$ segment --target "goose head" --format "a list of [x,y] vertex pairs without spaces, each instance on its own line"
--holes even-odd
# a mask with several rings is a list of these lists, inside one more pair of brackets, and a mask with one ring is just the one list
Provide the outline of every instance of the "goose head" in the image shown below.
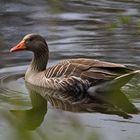
[[41,35],[34,33],[30,34],[28,34],[14,47],[10,49],[10,52],[21,51],[25,50],[34,52],[35,53],[41,52],[42,54],[45,50],[46,51],[48,52],[48,48],[47,44],[45,40]]
[[32,72],[33,74],[33,71],[42,71],[46,69],[46,66],[48,61],[49,53],[48,46],[45,40],[42,36],[38,34],[32,33],[33,34],[28,34],[14,47],[10,49],[10,52],[23,51],[24,51],[24,50],[33,52],[34,56],[31,63],[28,71]]

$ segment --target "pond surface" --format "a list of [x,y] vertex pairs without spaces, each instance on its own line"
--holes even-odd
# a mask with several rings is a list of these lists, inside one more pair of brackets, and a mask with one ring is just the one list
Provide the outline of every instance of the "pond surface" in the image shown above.
[[[78,57],[92,58],[124,64],[139,70],[140,66],[140,4],[139,0],[68,0],[70,1],[63,0],[59,1],[55,0],[28,0],[30,1],[23,0],[15,1],[5,0],[1,0],[0,5],[0,109],[9,111],[21,120],[25,119],[20,117],[23,113],[28,119],[30,115],[32,119],[26,120],[24,127],[33,127],[29,129],[38,129],[33,131],[44,133],[53,133],[57,137],[63,135],[67,132],[73,132],[73,139],[87,139],[86,135],[91,132],[97,134],[101,140],[129,140],[127,139],[139,140],[140,136],[139,129],[140,131],[140,114],[134,115],[132,119],[125,119],[117,115],[112,115],[97,113],[84,113],[83,108],[79,110],[78,106],[73,106],[73,112],[70,111],[69,104],[62,105],[66,103],[50,98],[44,98],[38,95],[29,93],[29,88],[25,86],[24,75],[32,56],[32,53],[26,52],[9,53],[9,49],[19,42],[25,34],[32,33],[39,33],[45,37],[49,45],[50,55],[49,66],[56,64],[58,61],[69,58],[80,58]],[[125,86],[122,89],[126,95],[133,103],[138,108],[140,108],[140,76],[137,76]],[[8,126],[7,122],[1,118],[0,127],[0,139],[6,139],[7,133],[5,130]],[[76,123],[82,125],[83,129],[79,131],[75,130]],[[54,97],[59,96],[55,93],[50,93]],[[75,129],[71,131],[70,127]],[[61,97],[56,97],[58,98],[62,100]],[[33,112],[31,114],[27,112]],[[36,122],[33,120],[39,120]]]

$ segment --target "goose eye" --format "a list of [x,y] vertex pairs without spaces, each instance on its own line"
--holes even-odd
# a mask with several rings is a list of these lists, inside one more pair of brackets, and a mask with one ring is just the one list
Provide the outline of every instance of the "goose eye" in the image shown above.
[[32,41],[33,39],[34,38],[29,38],[29,41]]

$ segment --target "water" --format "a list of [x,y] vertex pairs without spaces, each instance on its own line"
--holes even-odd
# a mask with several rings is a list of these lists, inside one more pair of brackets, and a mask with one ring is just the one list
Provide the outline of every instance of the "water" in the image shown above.
[[[12,110],[13,114],[20,114],[18,110],[29,109],[33,105],[30,100],[32,99],[28,92],[27,88],[24,81],[24,74],[30,61],[32,54],[28,52],[10,53],[9,49],[18,43],[22,38],[26,34],[34,32],[41,34],[45,37],[49,45],[50,55],[49,65],[53,65],[62,59],[83,57],[94,58],[128,65],[137,69],[140,69],[140,56],[139,58],[140,50],[139,46],[140,30],[140,4],[139,0],[126,0],[128,1],[120,0],[117,1],[113,0],[74,0],[64,1],[47,0],[33,1],[31,0],[27,1],[23,0],[17,1],[1,0],[0,5],[0,84],[0,104],[2,109],[7,110]],[[40,128],[43,132],[52,130],[58,135],[61,133],[63,135],[64,130],[69,130],[69,124],[74,117],[84,128],[84,132],[90,131],[99,133],[100,137],[107,140],[118,139],[139,139],[140,119],[139,115],[133,115],[133,117],[130,121],[116,115],[109,115],[98,113],[74,113],[65,111],[61,111],[53,108],[60,108],[61,103],[61,109],[66,110],[70,109],[60,101],[60,103],[54,101],[50,98],[49,102],[40,97],[36,97],[43,103],[38,105],[42,110],[38,119],[37,125],[34,121],[29,120],[29,126],[34,125],[32,129],[41,125]],[[140,76],[136,76],[129,84],[122,88],[124,92],[137,107],[140,107],[140,87],[139,80]],[[4,123],[0,123],[0,138],[5,139],[4,129],[7,128],[7,124],[3,122]],[[49,123],[54,125],[51,129],[48,127]],[[35,110],[35,114],[39,114],[39,110]],[[58,99],[57,95],[53,93],[54,97]],[[47,106],[44,109],[43,106]]]

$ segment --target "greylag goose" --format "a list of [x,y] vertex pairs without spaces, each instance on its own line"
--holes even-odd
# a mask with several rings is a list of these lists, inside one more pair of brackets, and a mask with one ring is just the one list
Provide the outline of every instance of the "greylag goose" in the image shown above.
[[112,63],[98,60],[94,59],[81,58],[75,59],[71,59],[65,60],[56,65],[52,67],[46,68],[48,62],[49,54],[48,46],[45,40],[42,36],[38,34],[33,33],[25,36],[20,43],[19,43],[14,47],[10,50],[11,52],[27,50],[28,51],[32,51],[34,55],[34,56],[31,63],[26,72],[25,77],[25,81],[36,86],[44,87],[57,90],[64,91],[70,91],[78,93],[79,92],[87,92],[90,94],[97,93],[94,91],[106,91],[114,89],[118,89],[122,87],[124,85],[135,75],[140,72],[139,70],[135,71],[132,70],[126,67],[125,65]]

